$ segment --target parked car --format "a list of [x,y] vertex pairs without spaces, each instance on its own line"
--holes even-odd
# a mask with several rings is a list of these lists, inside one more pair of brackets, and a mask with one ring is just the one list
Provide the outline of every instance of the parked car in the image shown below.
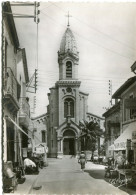
[[98,161],[99,157],[96,155],[93,156],[93,161],[94,163],[98,163]]
[[87,161],[91,161],[92,152],[90,151],[85,151],[86,159]]
[[99,164],[102,164],[103,162],[103,160],[104,156],[99,156],[98,161]]

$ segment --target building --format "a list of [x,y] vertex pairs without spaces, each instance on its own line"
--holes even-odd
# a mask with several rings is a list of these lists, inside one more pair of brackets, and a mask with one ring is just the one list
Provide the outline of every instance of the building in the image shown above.
[[[16,62],[18,54],[19,42],[14,22],[13,17],[12,15],[5,14],[3,13],[2,36],[2,68],[3,74],[2,72],[3,77],[2,81],[3,91],[3,105],[4,129],[4,147],[3,145],[4,151],[4,161],[13,161],[13,162],[17,160],[17,149],[15,143],[14,145],[14,141],[16,138],[17,130],[13,123],[7,120],[5,120],[5,116],[9,116],[11,119],[17,123],[17,116],[20,106],[19,107],[20,89],[21,87],[17,80],[17,64]],[[9,3],[5,2],[4,4],[3,2],[3,12],[11,12],[11,8]]]
[[48,121],[48,115],[46,114],[42,114],[42,115],[32,118],[32,125],[33,123],[32,127],[33,135],[35,141],[35,145],[37,145],[41,143],[47,145],[47,137]]
[[120,116],[121,118],[120,109],[120,102],[117,103],[109,109],[103,114],[103,117],[105,117],[105,142],[106,156],[109,157],[114,157],[114,141],[119,137],[120,133]]
[[136,73],[136,60],[133,65],[131,66],[131,70],[135,75]]
[[86,119],[88,122],[91,121],[98,123],[100,127],[100,129],[105,130],[104,125],[105,125],[105,121],[104,118],[89,112],[87,112],[86,115]]
[[26,84],[29,80],[27,64],[25,49],[20,49],[19,45],[19,41],[12,13],[11,7],[9,2],[3,2],[2,7],[3,14],[2,23],[2,77],[3,75],[2,82],[2,95],[3,121],[3,162],[11,161],[13,163],[15,162],[22,163],[22,147],[27,147],[27,138],[28,134],[27,133],[29,124],[30,114],[29,100],[26,96]]
[[81,148],[81,144],[79,139],[80,133],[79,121],[86,120],[89,115],[87,108],[88,107],[87,103],[88,95],[90,94],[80,91],[81,80],[80,82],[78,79],[79,53],[77,49],[75,38],[71,30],[68,26],[62,38],[59,51],[58,52],[59,76],[59,80],[55,84],[55,86],[50,88],[50,92],[48,95],[49,103],[48,108],[49,122],[48,135],[48,139],[49,157],[55,157],[62,158],[63,155],[76,155],[80,152]]
[[117,101],[118,100],[120,100],[120,108],[121,118],[120,122],[121,126],[120,131],[120,135],[114,142],[114,148],[115,154],[122,154],[122,153],[126,155],[126,159],[130,162],[135,162],[136,164],[136,76],[130,78],[114,93],[112,97]]

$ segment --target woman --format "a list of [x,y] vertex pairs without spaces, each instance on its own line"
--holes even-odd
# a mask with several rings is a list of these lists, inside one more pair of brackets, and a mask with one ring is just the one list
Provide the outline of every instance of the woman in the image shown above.
[[82,151],[80,155],[79,160],[81,165],[81,169],[84,170],[85,169],[86,157],[84,151]]

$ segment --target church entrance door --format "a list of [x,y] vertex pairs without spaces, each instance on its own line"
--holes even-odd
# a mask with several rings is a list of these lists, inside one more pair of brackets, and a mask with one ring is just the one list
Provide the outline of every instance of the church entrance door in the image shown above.
[[64,138],[63,143],[63,154],[66,155],[74,155],[75,153],[75,143],[74,138]]

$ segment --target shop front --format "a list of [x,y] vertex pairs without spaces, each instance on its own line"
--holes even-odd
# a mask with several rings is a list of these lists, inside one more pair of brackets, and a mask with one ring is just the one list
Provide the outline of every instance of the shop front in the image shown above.
[[126,162],[132,163],[136,163],[136,155],[134,155],[136,150],[136,145],[133,143],[135,143],[132,138],[134,133],[134,131],[136,127],[134,123],[130,123],[132,124],[127,125],[124,130],[124,131],[114,142],[114,157],[121,155],[125,156],[126,160]]
[[42,159],[44,166],[47,166],[48,164],[47,158],[48,148],[46,145],[47,144],[41,143],[37,144],[34,148],[34,154],[38,157]]

